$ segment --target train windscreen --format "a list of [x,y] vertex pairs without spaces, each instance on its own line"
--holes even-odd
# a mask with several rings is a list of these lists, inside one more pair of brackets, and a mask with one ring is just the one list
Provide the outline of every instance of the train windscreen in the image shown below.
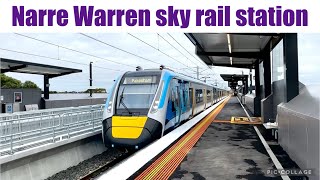
[[157,76],[143,76],[133,77],[124,77],[120,86],[118,90],[117,99],[117,105],[116,110],[117,108],[116,114],[121,115],[145,115],[147,114],[155,96],[158,86],[159,82],[158,81]]

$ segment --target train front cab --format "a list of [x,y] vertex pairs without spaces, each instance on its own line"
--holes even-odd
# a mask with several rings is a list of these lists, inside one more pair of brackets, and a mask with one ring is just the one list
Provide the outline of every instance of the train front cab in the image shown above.
[[146,73],[133,72],[124,74],[116,84],[112,93],[113,93],[107,101],[107,108],[104,115],[103,126],[103,136],[104,142],[107,147],[117,147],[121,146],[138,149],[161,137],[163,128],[161,123],[158,121],[149,117],[148,114],[153,108],[149,108],[157,106],[155,101],[160,96],[163,84],[162,83],[159,89],[160,74],[152,72]]

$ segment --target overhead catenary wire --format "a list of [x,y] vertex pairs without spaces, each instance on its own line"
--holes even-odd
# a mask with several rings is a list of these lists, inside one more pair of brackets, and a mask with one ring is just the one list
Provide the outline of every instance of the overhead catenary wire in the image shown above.
[[[19,51],[13,50],[2,48],[0,48],[0,50],[16,53],[27,55],[31,56],[44,58],[54,60],[66,62],[75,64],[87,66],[89,64],[83,63],[81,63],[68,60],[64,59],[60,59],[52,57],[41,55],[35,54]],[[114,69],[109,68],[93,65],[93,67],[94,67],[102,69],[110,70],[120,72],[124,70]],[[180,74],[191,77],[192,76],[187,75],[183,73],[180,73]],[[85,73],[83,74],[87,74],[89,73]]]
[[[33,37],[26,35],[18,33],[14,33],[17,35],[34,40],[40,42],[54,46],[58,47],[59,54],[60,54],[60,48],[64,49],[78,53],[82,54],[99,59],[126,66],[131,67],[137,67],[135,66],[126,64],[115,61],[101,57],[91,54],[81,51],[73,49],[72,48],[56,44],[48,41],[42,40],[38,38]],[[99,42],[107,45],[111,47],[119,50],[124,52],[135,56],[143,59],[147,61],[161,65],[163,65],[162,64],[152,60],[148,59],[136,54],[130,52],[117,47],[94,38],[94,39],[99,41]],[[189,67],[167,54],[162,51],[160,52],[162,52],[173,59],[189,68],[191,67]],[[82,33],[79,34],[81,34],[92,39],[93,37],[90,36]],[[58,59],[57,57],[56,60],[60,59],[60,55],[58,55]],[[154,48],[152,45],[148,44],[148,45],[153,47]],[[174,69],[174,70],[176,69],[172,68],[170,69]],[[168,67],[170,68],[169,65]],[[191,70],[193,71],[192,68]]]
[[209,68],[204,62],[193,56],[195,55],[192,54],[183,46],[169,33],[167,33],[177,44],[181,47],[191,56],[196,60],[202,64],[202,63],[207,67]]
[[[99,39],[88,35],[83,33],[79,33],[82,35],[98,42],[113,48],[126,53],[139,58],[144,60],[150,62],[160,65],[166,65],[162,63],[160,63],[158,62],[147,58],[134,53],[128,51],[115,46],[110,44],[110,43],[105,42]],[[169,66],[166,66],[171,69],[176,70],[176,69]]]
[[[45,58],[48,59],[60,61],[67,62],[75,64],[88,66],[88,64],[76,62],[72,61],[59,58],[55,58],[47,56],[35,54],[19,51],[9,49],[1,48],[0,49],[0,50],[21,54],[37,57]],[[102,69],[105,69],[115,71],[120,71],[122,70],[115,69],[104,67],[94,65],[94,67]]]
[[[60,58],[61,50],[62,49],[68,50],[74,52],[85,55],[93,57],[99,59],[107,61],[114,63],[131,67],[135,67],[135,66],[122,63],[115,61],[114,61],[101,57],[85,52],[67,47],[63,45],[56,44],[51,42],[40,39],[26,35],[17,33],[14,33],[17,35],[34,40],[40,42],[54,46],[58,48],[58,56],[56,57],[50,57],[45,55],[29,53],[27,52],[19,51],[11,49],[0,48],[0,50],[16,53],[32,56],[37,57],[43,58],[60,61],[86,66],[89,64],[85,63],[77,62],[62,58]],[[145,59],[147,61],[154,61],[149,59],[130,52],[109,44],[112,47],[130,54],[132,55],[139,56],[139,58]],[[113,69],[111,68],[94,65],[94,67],[108,70],[120,72],[124,70],[117,69]],[[151,44],[144,42],[145,43],[149,46],[155,49],[169,57],[173,59],[176,59],[171,56],[162,51],[161,51],[158,46],[158,49],[151,45]],[[194,70],[188,66],[180,62],[181,64],[185,66],[189,69]],[[159,63],[155,61],[152,63],[156,63],[162,65],[162,63]],[[174,47],[169,41],[168,43],[173,47]],[[175,48],[175,49],[181,53],[181,51],[180,51]],[[163,37],[160,34],[160,36],[162,39]],[[159,38],[159,34],[158,37]]]
[[156,34],[163,39],[165,41],[172,47],[182,55],[186,58],[192,63],[195,63],[192,61],[179,50],[166,39],[158,33]]
[[82,35],[86,37],[101,43],[111,47],[118,50],[126,53],[137,57],[153,63],[161,65],[162,64],[155,61],[151,60],[141,56],[125,50],[110,44],[98,39],[83,33],[79,33]]
[[[59,49],[61,48],[78,53],[92,57],[106,61],[130,67],[137,67],[132,65],[131,65],[115,61],[101,57],[91,54],[78,50],[73,49],[68,47],[56,44],[46,41],[36,38],[22,34],[18,33],[14,33],[17,35],[34,40],[40,42],[48,44],[54,46],[58,47],[59,52],[60,54],[60,50]],[[58,58],[59,60],[59,57]]]
[[152,48],[158,51],[172,59],[177,62],[183,65],[188,68],[192,71],[195,71],[191,69],[191,68],[180,61],[166,53],[159,49],[159,46],[158,47],[158,48],[157,48],[146,42],[140,38],[130,33],[128,33],[129,35],[138,40],[142,42]]
[[[40,57],[63,61],[72,63],[77,64],[86,65],[88,64],[83,64],[76,62],[73,61],[60,59],[60,48],[82,54],[99,59],[118,64],[130,67],[137,67],[135,66],[126,64],[101,57],[81,51],[68,47],[50,42],[26,35],[17,33],[14,33],[17,35],[34,40],[40,42],[48,44],[54,46],[58,47],[58,58],[47,57],[42,55],[38,55],[29,53],[23,52],[22,53]],[[122,49],[102,41],[99,42],[109,45],[107,46],[109,46],[130,54],[151,62],[161,65],[163,64],[141,56]],[[157,48],[135,36],[135,38],[146,44],[154,49],[158,50],[159,51],[169,57],[175,60],[181,64],[189,68],[187,69],[194,72],[195,72],[192,68],[177,60],[175,58],[160,50],[159,47]],[[176,50],[187,58],[184,54],[180,51],[167,40],[162,36],[157,33],[158,35],[158,40],[160,36],[163,39]],[[168,35],[173,38],[175,42],[185,50],[189,54],[197,60],[200,61],[196,58],[179,43],[174,37],[169,34]],[[102,67],[95,66],[96,67],[115,71],[119,71],[121,70]],[[81,33],[79,33],[88,37],[90,35],[88,35]],[[9,51],[14,52],[14,49]],[[175,68],[171,68],[171,69],[176,70]],[[189,58],[187,59],[191,61]],[[132,34],[129,35],[133,36]],[[20,53],[22,52],[17,52]]]
[[[181,46],[181,42],[180,44],[170,33],[166,33],[181,47],[191,56],[199,62],[204,64],[206,68],[212,70],[209,66],[202,61],[197,58],[192,54],[182,45]],[[214,71],[213,73],[215,74]]]

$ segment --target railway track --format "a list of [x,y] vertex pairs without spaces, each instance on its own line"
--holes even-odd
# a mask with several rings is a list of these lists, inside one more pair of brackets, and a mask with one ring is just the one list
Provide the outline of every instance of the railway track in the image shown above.
[[105,171],[114,166],[134,153],[124,148],[112,148],[108,149],[102,153],[94,156],[74,166],[70,167],[51,176],[44,180],[71,180],[88,179],[92,179],[98,176],[104,172]]
[[102,173],[119,163],[127,158],[135,152],[131,151],[128,151],[126,148],[125,152],[118,157],[110,161],[109,161],[103,165],[91,171],[85,175],[79,178],[81,180],[88,180],[93,179],[98,176]]

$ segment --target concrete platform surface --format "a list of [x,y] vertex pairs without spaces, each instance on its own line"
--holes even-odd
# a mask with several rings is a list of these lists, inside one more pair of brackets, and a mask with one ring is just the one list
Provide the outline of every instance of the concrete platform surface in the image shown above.
[[237,97],[231,97],[227,104],[224,107],[215,119],[216,120],[231,120],[231,117],[234,116],[245,117],[247,116],[242,107],[237,99]]
[[[273,163],[269,157],[264,147],[260,141],[252,125],[233,124],[223,123],[217,123],[213,122],[208,128],[200,139],[171,176],[170,179],[218,179],[216,180],[228,179],[232,180],[237,179],[252,179],[256,180],[273,179],[282,179],[278,176],[268,175],[267,171],[276,169]],[[233,116],[246,116],[238,101],[235,97],[232,97],[215,119],[222,119],[224,120]]]

